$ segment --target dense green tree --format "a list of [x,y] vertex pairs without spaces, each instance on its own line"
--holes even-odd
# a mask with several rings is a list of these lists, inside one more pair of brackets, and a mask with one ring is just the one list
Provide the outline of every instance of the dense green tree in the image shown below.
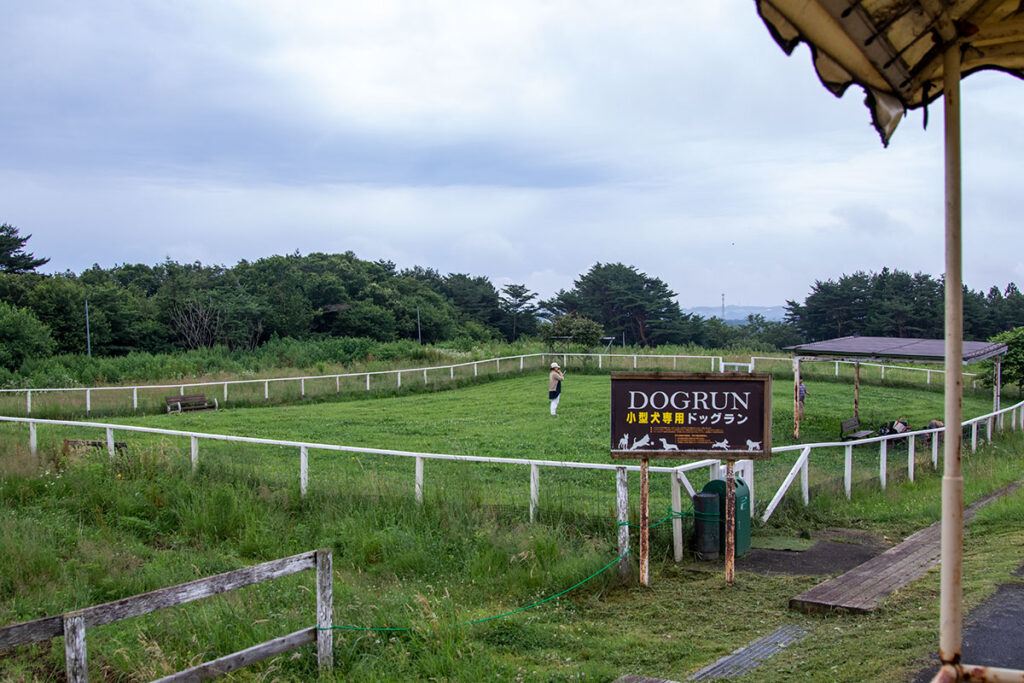
[[523,335],[530,335],[535,333],[537,329],[536,306],[532,302],[538,296],[522,284],[509,284],[502,287],[499,304],[503,317],[500,328],[508,341],[514,341]]
[[550,317],[572,313],[597,321],[607,333],[618,339],[624,335],[629,343],[649,346],[665,343],[685,343],[699,340],[700,331],[699,320],[682,313],[674,294],[663,281],[620,263],[610,264],[597,263],[574,283],[574,287],[571,291],[560,290],[552,299],[541,302],[540,306]]
[[502,316],[498,292],[486,277],[459,273],[451,273],[444,277],[443,292],[459,312],[460,322],[475,322],[486,327],[496,327]]
[[599,343],[604,335],[604,331],[599,322],[572,313],[555,317],[551,320],[540,324],[539,334],[542,340],[552,348],[563,345],[576,345],[587,348],[595,346]]
[[12,371],[17,369],[26,359],[46,357],[53,353],[56,346],[48,327],[37,318],[30,310],[13,306],[0,301],[0,366]]
[[1018,396],[1024,396],[1024,326],[1020,326],[1011,330],[1005,331],[992,337],[990,341],[1006,344],[1008,349],[1001,362],[1001,377],[1003,385],[1016,384],[1018,391]]
[[0,272],[11,273],[22,273],[32,271],[48,262],[50,258],[35,258],[33,254],[25,252],[24,248],[31,235],[21,237],[17,227],[4,223],[0,227]]

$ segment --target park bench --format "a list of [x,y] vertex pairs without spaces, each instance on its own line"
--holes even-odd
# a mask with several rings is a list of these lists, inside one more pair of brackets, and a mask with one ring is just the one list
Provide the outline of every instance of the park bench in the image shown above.
[[167,413],[211,409],[216,410],[218,407],[216,397],[208,401],[205,395],[198,394],[196,395],[176,395],[166,397]]
[[860,429],[859,419],[855,417],[841,421],[840,434],[840,440],[851,440],[865,438],[873,435],[875,431],[867,429]]
[[[62,454],[67,455],[73,450],[82,450],[86,448],[107,448],[107,441],[98,440],[63,439]],[[127,452],[127,443],[122,441],[116,441],[113,443],[115,451],[123,455]]]

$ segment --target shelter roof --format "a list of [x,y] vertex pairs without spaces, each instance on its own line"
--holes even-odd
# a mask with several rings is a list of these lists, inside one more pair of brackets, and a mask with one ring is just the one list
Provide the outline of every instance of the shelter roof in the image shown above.
[[838,97],[854,82],[864,87],[875,126],[886,143],[907,109],[925,106],[942,94],[942,53],[946,45],[958,42],[962,47],[962,75],[988,69],[1003,71],[1024,78],[1024,6],[1020,0],[756,0],[758,11],[778,44],[789,54],[801,42],[809,43],[815,68],[823,84]]
[[[810,357],[836,359],[889,359],[916,362],[945,362],[944,340],[878,337],[849,336],[788,347],[797,357],[806,358]],[[1003,355],[1008,351],[1005,344],[989,342],[964,341],[962,363],[967,364]]]

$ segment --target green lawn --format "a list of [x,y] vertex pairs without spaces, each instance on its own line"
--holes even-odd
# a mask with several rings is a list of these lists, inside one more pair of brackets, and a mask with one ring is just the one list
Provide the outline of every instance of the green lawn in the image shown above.
[[[412,501],[413,463],[405,458],[311,451],[309,494],[298,496],[298,448],[200,442],[199,472],[190,473],[188,439],[116,433],[129,443],[129,457],[110,462],[105,452],[60,455],[62,438],[102,438],[100,433],[79,428],[39,427],[40,458],[28,457],[26,427],[2,425],[0,434],[0,624],[32,619],[319,547],[331,547],[335,558],[335,623],[409,628],[401,632],[336,631],[337,680],[612,680],[626,672],[680,679],[784,623],[805,622],[813,634],[746,680],[800,676],[812,680],[895,679],[917,667],[937,646],[937,572],[896,594],[873,616],[806,617],[787,611],[787,599],[817,582],[815,578],[739,575],[735,588],[724,587],[721,575],[672,562],[670,524],[653,530],[652,587],[642,588],[607,571],[564,598],[522,613],[472,626],[465,622],[501,614],[564,590],[615,559],[614,476],[607,472],[543,469],[539,522],[528,523],[529,470],[521,466],[426,462],[425,505]],[[418,451],[505,457],[608,462],[608,376],[569,374],[558,417],[547,415],[546,375],[532,374],[448,391],[378,399],[116,419],[161,428]],[[313,619],[311,576],[300,575],[162,613],[89,631],[90,669],[94,679],[146,680],[308,625]],[[765,529],[755,523],[754,533],[779,537],[830,526],[864,527],[900,537],[937,519],[940,477],[931,471],[924,448],[916,483],[894,471],[884,493],[877,484],[877,446],[857,452],[859,481],[849,502],[834,481],[842,449],[812,465],[812,501],[806,509],[792,493]],[[1020,492],[971,527],[965,563],[965,600],[975,605],[1020,563],[1024,498]],[[872,426],[904,414],[916,427],[941,414],[941,393],[865,384],[861,392],[862,423]],[[1023,443],[1017,434],[963,458],[969,501],[1021,476]],[[812,381],[801,442],[835,439],[839,421],[852,413],[852,387],[822,379]],[[62,680],[63,654],[60,640],[0,654],[5,680]],[[309,680],[316,668],[309,647],[296,658],[285,656],[241,672],[241,680]],[[779,381],[774,391],[776,445],[792,443],[791,382]],[[796,456],[757,463],[759,507]],[[668,502],[667,479],[653,476],[652,517],[658,519]],[[968,394],[964,403],[967,417],[990,411],[989,396]],[[692,478],[699,489],[705,471]]]

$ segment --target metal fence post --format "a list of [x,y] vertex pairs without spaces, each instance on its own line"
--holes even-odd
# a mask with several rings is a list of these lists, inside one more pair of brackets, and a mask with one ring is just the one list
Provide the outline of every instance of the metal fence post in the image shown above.
[[32,405],[31,404],[31,390],[26,390],[26,410],[27,414],[31,414]]
[[107,448],[109,457],[112,459],[115,457],[115,449],[113,429],[108,427],[105,431],[106,441]]
[[809,457],[803,461],[800,473],[801,479],[801,489],[804,506],[809,505],[809,474],[808,465]]
[[330,549],[317,549],[316,554],[317,615],[317,646],[318,666],[321,671],[330,671],[333,667],[333,632],[331,628],[333,624],[333,578],[332,557]]
[[197,470],[198,464],[198,437],[192,436],[190,439],[190,443],[191,465],[193,474]]
[[30,421],[29,426],[29,446],[30,454],[35,455],[37,452],[37,428],[36,423]]
[[86,388],[86,413],[88,414],[91,410],[91,390]]
[[228,399],[228,384],[226,381],[223,386],[223,399],[226,403]]
[[264,384],[264,398],[265,400],[269,400],[269,381],[265,381]]

